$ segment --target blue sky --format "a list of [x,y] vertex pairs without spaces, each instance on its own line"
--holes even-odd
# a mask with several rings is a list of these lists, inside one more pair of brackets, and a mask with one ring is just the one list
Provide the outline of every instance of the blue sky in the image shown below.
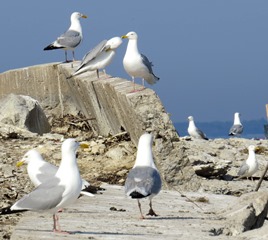
[[[1,49],[2,60],[0,66],[0,72],[22,67],[64,60],[64,52],[60,50],[56,51],[43,51],[43,48],[53,41],[69,27],[71,12],[78,11],[88,15],[88,19],[81,19],[84,38],[83,43],[76,49],[76,58],[80,59],[93,47],[102,40],[125,34],[130,31],[136,31],[139,36],[139,48],[154,64],[154,73],[161,78],[155,86],[148,86],[155,90],[161,99],[166,109],[171,115],[173,122],[186,122],[189,115],[193,115],[197,121],[233,120],[233,112],[240,112],[242,121],[266,117],[265,112],[265,105],[268,101],[268,0],[194,0],[162,1],[142,0],[128,1],[124,0],[108,1],[73,0],[41,1],[32,0],[22,1],[9,0],[2,3],[0,16],[2,33],[1,44]],[[114,76],[130,79],[123,69],[122,61],[126,48],[127,40],[118,49],[116,57],[111,65],[106,69],[108,73]],[[141,79],[135,82],[141,83]]]

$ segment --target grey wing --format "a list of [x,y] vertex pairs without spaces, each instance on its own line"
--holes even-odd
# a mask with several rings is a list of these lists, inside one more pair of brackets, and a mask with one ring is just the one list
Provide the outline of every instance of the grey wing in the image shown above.
[[55,178],[48,182],[40,185],[33,191],[25,196],[14,204],[11,208],[13,210],[15,206],[15,209],[25,209],[35,211],[46,210],[51,209],[55,207],[61,202],[63,194],[65,187],[56,184],[59,182],[59,179]]
[[40,168],[39,169],[40,173],[37,174],[36,178],[42,183],[43,183],[49,180],[50,178],[55,176],[58,169],[59,168],[49,163],[48,163],[44,165]]
[[87,64],[90,61],[98,56],[99,53],[102,52],[107,42],[107,40],[104,40],[102,41],[96,46],[91,50],[84,56],[80,65],[80,66],[83,65]]
[[233,135],[240,134],[243,132],[243,126],[241,125],[233,125],[230,130],[229,133],[230,134],[235,134]]
[[238,172],[238,176],[242,176],[248,172],[249,168],[249,167],[246,163],[245,161],[241,166]]
[[76,31],[72,30],[68,30],[57,39],[58,44],[62,45],[64,47],[74,48],[81,42],[82,38],[80,33]]
[[153,74],[152,66],[153,66],[152,62],[149,61],[149,60],[145,55],[141,54],[143,64],[148,68],[150,74]]
[[206,135],[199,129],[197,129],[197,133],[204,139],[207,139]]
[[129,172],[125,185],[125,191],[128,196],[131,192],[136,191],[140,192],[143,196],[148,196],[152,194],[156,194],[160,191],[162,184],[161,178],[159,174],[155,169],[148,167],[135,167]]

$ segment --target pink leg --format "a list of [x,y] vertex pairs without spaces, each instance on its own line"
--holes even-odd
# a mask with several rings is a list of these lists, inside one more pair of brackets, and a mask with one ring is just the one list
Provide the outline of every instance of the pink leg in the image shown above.
[[141,217],[139,218],[144,219],[145,219],[145,218],[142,213],[140,201],[139,203],[139,200],[137,200],[138,202],[138,206],[140,211]]
[[59,222],[59,216],[58,218],[57,214],[53,214],[53,232],[57,233],[68,234],[70,233],[63,231],[61,231],[61,230]]

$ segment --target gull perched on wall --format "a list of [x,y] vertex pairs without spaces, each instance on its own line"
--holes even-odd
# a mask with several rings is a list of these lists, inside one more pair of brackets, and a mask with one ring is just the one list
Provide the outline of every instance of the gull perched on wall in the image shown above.
[[259,149],[253,145],[250,145],[248,148],[248,157],[246,161],[242,164],[238,172],[238,176],[240,176],[236,179],[240,179],[246,177],[246,178],[251,177],[252,180],[252,175],[257,172],[258,168],[258,162],[255,155],[255,150]]
[[159,173],[154,163],[152,151],[152,143],[153,139],[151,134],[146,133],[141,136],[139,140],[137,154],[135,163],[133,167],[128,174],[125,184],[125,191],[126,195],[133,199],[137,199],[138,203],[139,211],[140,209],[141,218],[144,219],[141,208],[141,203],[140,205],[139,199],[148,197],[150,201],[149,205],[150,207],[148,215],[157,216],[152,207],[152,198],[160,192],[162,184],[161,178]]
[[130,32],[125,35],[121,37],[129,39],[125,55],[123,61],[123,65],[126,72],[131,76],[133,84],[133,89],[134,93],[136,91],[135,86],[135,78],[142,78],[142,82],[143,88],[144,90],[144,80],[151,85],[156,83],[160,78],[154,75],[152,68],[153,64],[149,61],[147,57],[139,52],[137,44],[138,38],[138,34],[134,32]]
[[109,65],[112,61],[115,55],[116,51],[117,48],[121,45],[122,41],[123,40],[119,37],[114,37],[108,40],[105,40],[102,41],[84,56],[80,64],[76,70],[69,78],[83,73],[88,71],[92,71],[96,70],[97,76],[99,79],[99,70],[102,69],[106,75],[105,67]]
[[188,118],[189,122],[189,125],[187,131],[188,129],[188,133],[191,137],[199,139],[203,139],[208,140],[208,139],[204,133],[199,129],[196,126],[194,122],[194,120],[193,116],[189,116]]
[[53,42],[43,49],[46,50],[50,50],[61,49],[65,50],[65,61],[68,62],[67,57],[67,50],[72,50],[73,57],[73,61],[75,61],[74,50],[81,42],[82,40],[82,29],[79,18],[87,18],[87,16],[83,14],[78,12],[74,12],[71,16],[71,24],[68,30],[59,37]]
[[242,134],[243,130],[243,125],[241,124],[240,117],[240,113],[236,112],[234,115],[234,122],[232,126],[229,131],[229,136],[240,136],[238,135]]

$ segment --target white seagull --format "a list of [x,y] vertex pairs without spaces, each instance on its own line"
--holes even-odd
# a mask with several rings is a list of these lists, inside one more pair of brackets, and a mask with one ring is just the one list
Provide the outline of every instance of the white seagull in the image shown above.
[[242,164],[238,172],[238,176],[240,176],[236,179],[240,179],[246,177],[252,177],[252,176],[256,171],[257,173],[258,167],[258,162],[255,156],[255,150],[259,148],[254,146],[255,145],[250,145],[248,148],[248,157],[246,161]]
[[240,121],[240,113],[236,112],[234,115],[234,121],[233,125],[230,129],[229,134],[229,136],[240,136],[238,135],[242,134],[243,130],[243,126]]
[[99,70],[102,69],[106,75],[105,68],[105,67],[109,65],[112,61],[115,55],[116,51],[117,48],[121,45],[122,41],[123,40],[119,37],[115,37],[108,40],[109,41],[105,40],[102,41],[89,52],[84,56],[78,68],[77,69],[69,78],[83,73],[87,71],[92,71],[96,70],[97,76],[99,79]]
[[152,151],[152,143],[153,139],[151,134],[145,133],[139,139],[137,155],[136,160],[134,166],[130,171],[127,176],[125,184],[125,191],[126,195],[133,199],[137,199],[138,203],[139,211],[140,209],[141,218],[144,219],[141,208],[141,203],[140,205],[139,199],[149,197],[150,202],[149,205],[150,207],[148,215],[157,216],[152,207],[152,198],[160,192],[162,184],[161,178],[159,173],[154,163]]
[[131,76],[134,88],[133,92],[134,90],[135,92],[135,78],[142,78],[143,89],[145,88],[144,85],[144,79],[147,83],[151,84],[155,84],[160,78],[154,75],[152,68],[153,64],[149,61],[147,57],[139,52],[137,44],[138,37],[137,33],[133,32],[130,32],[125,35],[122,36],[122,38],[127,38],[129,39],[125,55],[123,61],[123,65],[126,72]]
[[189,125],[187,131],[188,129],[188,133],[191,137],[195,138],[208,140],[208,138],[206,136],[201,130],[197,128],[194,122],[194,120],[193,116],[189,116],[188,119],[189,121]]
[[61,49],[65,50],[65,56],[66,62],[68,62],[67,57],[67,50],[72,50],[73,56],[73,61],[75,60],[74,51],[75,48],[81,43],[82,39],[82,29],[79,18],[87,18],[87,16],[83,14],[78,12],[74,12],[71,16],[71,24],[68,30],[59,37],[53,42],[51,44],[44,48],[44,50],[50,50]]
[[19,200],[11,206],[0,210],[0,215],[10,214],[18,212],[27,211],[45,211],[53,213],[53,231],[63,233],[60,228],[59,223],[59,219],[57,215],[58,210],[67,206],[75,202],[80,194],[82,183],[76,159],[76,152],[80,144],[74,139],[66,139],[62,145],[62,159],[58,170],[55,176],[56,177],[52,177],[47,181],[41,184],[30,193],[26,195]]
[[[28,175],[31,181],[34,185],[36,187],[37,187],[41,184],[46,182],[47,181],[52,177],[56,177],[55,176],[58,170],[58,167],[44,160],[40,153],[35,149],[31,149],[23,156],[21,160],[16,163],[17,167],[19,167],[23,165],[23,164],[27,164],[27,169]],[[89,187],[91,185],[86,180],[82,179],[82,183],[81,194],[83,195],[90,196],[94,196],[94,195],[88,192],[83,190]],[[81,143],[80,146],[84,146]]]

